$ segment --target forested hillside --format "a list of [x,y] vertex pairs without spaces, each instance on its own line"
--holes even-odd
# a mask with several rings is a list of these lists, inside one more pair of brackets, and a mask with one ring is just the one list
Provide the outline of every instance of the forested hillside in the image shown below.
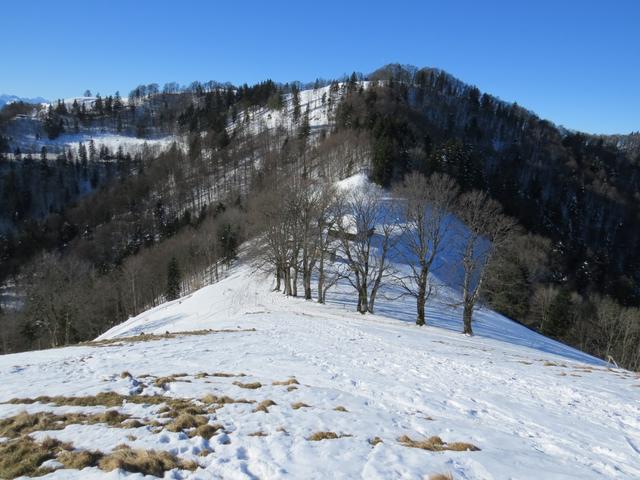
[[[241,241],[265,234],[265,206],[292,192],[278,188],[312,179],[334,182],[365,169],[376,183],[396,190],[410,172],[451,176],[461,192],[483,191],[500,203],[506,214],[517,219],[519,226],[491,263],[481,298],[501,313],[587,351],[637,368],[640,349],[640,322],[636,308],[640,303],[640,232],[637,228],[640,208],[640,162],[636,135],[600,137],[567,131],[514,104],[508,104],[439,70],[391,65],[366,76],[355,74],[339,81],[279,85],[268,81],[248,87],[216,83],[136,87],[125,100],[117,95],[54,102],[49,106],[7,105],[0,116],[2,196],[0,216],[3,230],[1,253],[4,288],[2,352],[66,344],[93,338],[104,330],[158,303],[217,280],[232,260]],[[128,139],[117,149],[99,145],[100,134],[150,142],[134,148]],[[295,273],[304,262],[302,250],[295,256]],[[163,138],[163,148],[151,148],[157,138]]]

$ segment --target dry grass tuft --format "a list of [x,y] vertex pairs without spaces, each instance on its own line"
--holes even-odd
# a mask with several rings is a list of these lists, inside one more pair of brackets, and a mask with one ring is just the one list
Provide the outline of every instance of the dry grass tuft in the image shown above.
[[157,387],[162,388],[166,390],[168,385],[173,382],[191,382],[187,379],[182,379],[188,375],[186,374],[176,374],[168,376],[162,377],[157,378],[154,383]]
[[223,425],[219,424],[204,424],[199,426],[188,435],[192,438],[196,436],[199,436],[207,440],[214,436],[217,432],[224,429]]
[[126,448],[116,450],[109,454],[104,456],[99,462],[98,467],[105,471],[111,471],[119,469],[134,473],[141,473],[145,475],[152,475],[158,477],[163,477],[165,472],[177,468],[188,470],[196,470],[197,464],[192,461],[185,461],[165,451],[143,450]]
[[50,412],[40,412],[32,414],[25,412],[0,420],[0,437],[16,438],[21,435],[28,434],[36,431],[55,430],[60,430],[71,424],[88,424],[105,423],[112,426],[126,426],[122,423],[130,418],[128,415],[121,414],[113,409],[100,414],[91,415],[81,414],[69,414],[57,415]]
[[328,431],[318,431],[307,437],[307,441],[320,441],[330,439],[337,439],[347,437],[352,437],[348,434],[338,434],[334,432]]
[[77,344],[83,346],[104,346],[121,345],[125,343],[132,343],[143,342],[166,339],[171,339],[182,336],[187,336],[204,335],[224,333],[255,332],[257,330],[253,329],[227,329],[215,330],[209,329],[193,331],[188,331],[160,334],[146,334],[142,333],[135,336],[124,337],[109,339],[85,342]]
[[244,403],[249,404],[256,402],[253,400],[249,400],[241,398],[242,399],[235,399],[225,395],[223,396],[219,396],[212,394],[207,394],[200,400],[206,404],[216,404],[220,405],[238,403]]
[[433,474],[428,477],[428,480],[454,480],[453,474],[449,473],[444,474],[440,473],[436,473],[438,474]]
[[164,427],[169,431],[174,432],[180,432],[188,429],[195,428],[202,426],[207,424],[208,420],[206,417],[198,415],[193,415],[186,413],[182,413]]
[[439,436],[434,436],[421,440],[414,440],[407,436],[403,435],[397,439],[401,444],[408,447],[417,448],[430,451],[443,451],[447,450],[456,451],[479,451],[480,449],[473,444],[462,442],[445,443]]
[[268,436],[268,434],[262,431],[255,431],[257,432],[249,433],[248,436],[253,437],[264,437]]
[[283,381],[276,381],[272,382],[273,387],[274,386],[282,386],[299,385],[299,382],[294,378],[292,377],[287,380]]
[[246,389],[258,389],[262,387],[262,384],[259,382],[243,383],[238,381],[234,381],[236,382],[233,382],[233,385]]
[[39,467],[44,461],[52,459],[58,454],[72,448],[71,444],[61,442],[55,439],[47,438],[41,442],[37,442],[28,436],[23,436],[17,439],[7,441],[0,443],[0,478],[7,479],[11,479],[22,476],[40,476],[50,472],[52,470]]
[[120,378],[125,379],[129,378],[133,378],[129,371],[124,371],[120,373]]
[[254,410],[254,412],[262,412],[269,413],[269,412],[268,408],[277,404],[273,401],[269,399],[261,401]]
[[209,374],[209,376],[214,377],[228,378],[235,377],[243,377],[247,376],[243,373],[233,374],[235,373],[219,372],[215,372],[211,374]]
[[298,389],[297,388],[297,387],[292,385],[292,386],[287,387],[287,391],[290,392]]
[[333,409],[336,411],[343,412],[348,412],[348,411],[345,407],[341,406],[337,406]]
[[380,437],[376,436],[368,440],[369,444],[370,444],[373,446],[375,446],[381,443],[383,443],[383,441]]
[[567,368],[567,365],[564,364],[551,361],[545,361],[543,365],[543,366],[548,367],[553,366]]
[[104,454],[98,451],[76,450],[65,451],[58,455],[57,460],[65,466],[63,468],[81,470],[88,467],[96,466]]
[[3,403],[16,404],[31,404],[35,403],[50,404],[54,404],[58,406],[100,406],[111,407],[122,406],[124,402],[142,404],[158,404],[163,403],[168,400],[161,396],[133,395],[121,395],[115,392],[103,392],[90,396],[74,397],[56,396],[52,397],[48,396],[41,396],[33,398],[16,398]]
[[297,402],[292,404],[291,403],[291,408],[295,410],[297,410],[301,408],[308,408],[311,406],[302,402]]

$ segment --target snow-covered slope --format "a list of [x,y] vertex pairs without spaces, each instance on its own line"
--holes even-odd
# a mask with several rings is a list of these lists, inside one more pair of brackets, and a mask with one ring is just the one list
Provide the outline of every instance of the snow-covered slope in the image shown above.
[[[70,425],[62,430],[34,433],[35,438],[50,436],[74,443],[75,448],[109,451],[119,444],[165,450],[182,458],[196,460],[201,467],[193,472],[169,472],[167,478],[307,478],[424,478],[429,474],[451,472],[456,479],[640,478],[640,379],[630,372],[607,368],[595,359],[544,338],[493,313],[481,312],[474,338],[435,325],[421,328],[400,319],[410,319],[391,301],[381,307],[387,316],[356,314],[345,289],[339,288],[331,305],[321,305],[271,292],[271,281],[242,261],[226,279],[184,298],[160,306],[109,330],[102,340],[144,334],[207,329],[217,330],[199,335],[180,335],[144,342],[134,340],[0,356],[0,401],[42,395],[91,395],[106,391],[198,399],[208,393],[276,403],[265,411],[255,411],[256,404],[226,404],[208,415],[209,422],[223,424],[225,432],[206,439],[151,426],[124,429],[99,425]],[[480,451],[427,451],[402,445],[398,440],[403,434],[417,440],[438,434],[445,442],[464,441],[479,447]],[[23,411],[96,412],[105,408],[0,403],[0,418]],[[145,422],[159,418],[159,405],[125,402],[119,410]],[[79,470],[58,470],[49,477],[84,479],[108,475],[95,467]],[[437,316],[438,325],[460,328],[457,311],[444,309]],[[311,441],[309,436],[318,431],[332,431],[342,438]],[[246,377],[198,376],[198,372],[242,372]],[[181,373],[161,387],[154,384],[155,378]],[[261,387],[249,390],[233,383],[260,383]],[[299,384],[272,385],[294,376]],[[109,479],[127,475],[116,470]]]

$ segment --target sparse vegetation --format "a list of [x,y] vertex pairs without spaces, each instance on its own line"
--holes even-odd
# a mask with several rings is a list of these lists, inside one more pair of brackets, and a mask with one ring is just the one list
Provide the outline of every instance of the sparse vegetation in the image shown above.
[[376,437],[371,438],[367,441],[373,446],[375,446],[381,443],[383,443],[383,441],[380,437],[376,436]]
[[122,469],[126,471],[159,477],[163,477],[165,472],[177,468],[185,470],[195,470],[198,466],[196,462],[183,460],[165,451],[146,450],[123,448],[104,456],[99,462],[98,466],[103,470],[108,472],[118,469]]
[[176,432],[184,431],[188,429],[200,427],[207,424],[208,421],[206,417],[199,415],[192,415],[188,413],[182,413],[172,421],[167,424],[165,428],[169,431]]
[[47,438],[41,442],[37,442],[29,436],[25,435],[19,438],[0,443],[0,478],[7,479],[11,479],[22,476],[40,476],[50,472],[51,470],[39,467],[45,461],[55,458],[57,454],[73,448],[70,444],[63,443],[55,439]]
[[348,434],[338,434],[334,432],[330,431],[319,431],[310,435],[307,439],[309,441],[319,441],[333,439],[337,439],[347,437],[352,437]]
[[428,477],[428,480],[454,480],[453,474],[449,473],[444,474],[442,473],[436,473],[438,474],[433,474]]
[[282,386],[299,385],[299,383],[296,379],[292,377],[287,380],[283,381],[275,381],[271,384],[274,386]]
[[258,389],[262,387],[262,384],[259,382],[241,383],[243,382],[235,381],[237,382],[233,382],[233,385],[246,389]]
[[455,442],[449,443],[445,442],[438,436],[434,436],[421,440],[414,440],[406,435],[404,435],[397,439],[403,445],[408,447],[417,448],[430,451],[443,451],[447,450],[456,451],[479,451],[480,449],[473,444],[462,442]]
[[199,436],[207,440],[214,436],[219,431],[224,429],[223,425],[219,424],[204,424],[199,426],[188,435],[191,437]]
[[217,330],[211,329],[196,330],[192,331],[168,332],[161,334],[148,334],[142,333],[138,335],[132,336],[90,341],[91,342],[83,342],[77,345],[88,346],[102,346],[121,345],[127,343],[134,343],[176,338],[182,336],[194,336],[227,333],[256,332],[255,328],[249,329],[221,329]]
[[256,407],[254,411],[255,412],[260,412],[269,413],[269,412],[268,408],[277,404],[273,401],[269,399],[260,402]]
[[11,417],[5,418],[0,420],[0,437],[15,438],[22,435],[38,431],[55,430],[60,430],[71,424],[92,424],[103,423],[113,426],[119,426],[123,428],[128,428],[124,422],[130,417],[113,410],[109,410],[100,414],[56,414],[49,412],[40,412],[31,414],[26,412],[23,412]]
[[348,410],[343,406],[337,406],[333,409],[336,411],[341,412],[348,412]]
[[297,402],[292,404],[291,403],[291,408],[295,410],[297,410],[301,408],[307,408],[311,406],[307,404],[302,402]]
[[216,404],[220,405],[238,403],[247,403],[245,404],[255,403],[255,400],[248,400],[243,398],[237,399],[224,395],[220,396],[213,394],[207,394],[202,397],[201,401],[206,404]]
[[103,453],[98,451],[78,450],[66,450],[57,456],[56,460],[63,464],[64,468],[81,470],[88,467],[96,466],[100,460],[104,455]]

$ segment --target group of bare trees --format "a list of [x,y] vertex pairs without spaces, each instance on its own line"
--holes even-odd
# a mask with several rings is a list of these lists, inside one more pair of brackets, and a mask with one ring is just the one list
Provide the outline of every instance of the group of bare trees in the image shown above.
[[[477,190],[461,194],[455,180],[439,173],[429,177],[413,172],[392,189],[392,198],[378,186],[367,183],[337,187],[327,181],[302,177],[285,178],[274,175],[262,179],[263,185],[250,201],[249,209],[256,236],[255,246],[261,265],[275,276],[275,289],[291,296],[298,296],[298,285],[302,284],[304,299],[312,300],[312,278],[316,278],[317,301],[325,302],[327,290],[341,280],[353,287],[357,297],[357,312],[374,313],[376,300],[384,286],[399,286],[402,294],[416,298],[416,323],[423,326],[426,321],[426,303],[434,292],[430,274],[446,248],[447,267],[456,270],[462,301],[458,304],[463,310],[464,333],[472,334],[472,314],[481,294],[488,265],[496,256],[509,237],[514,221],[502,214],[499,204]],[[409,267],[400,272],[397,259]]]

